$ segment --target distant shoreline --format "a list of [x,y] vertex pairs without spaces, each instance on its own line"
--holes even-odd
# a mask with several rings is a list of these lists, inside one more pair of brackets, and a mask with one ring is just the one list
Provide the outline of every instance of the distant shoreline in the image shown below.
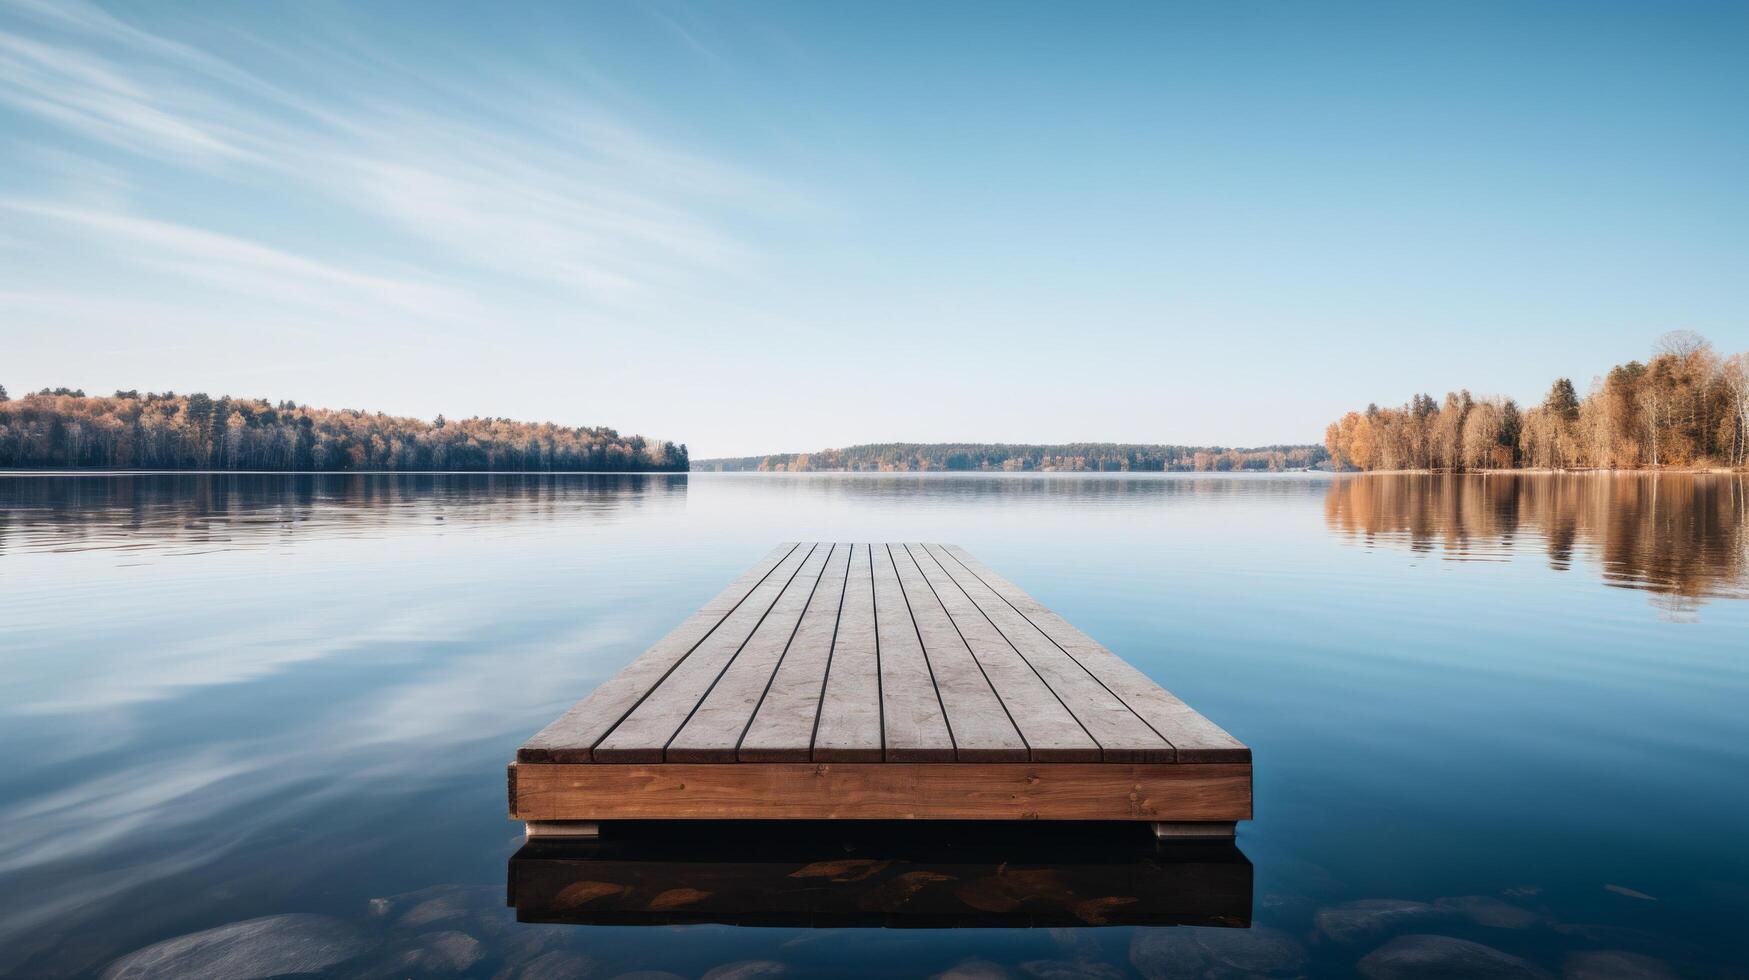
[[1347,469],[1329,472],[1338,476],[1402,475],[1533,475],[1748,475],[1749,468],[1713,467],[1563,468],[1533,467],[1514,467],[1459,470],[1422,468],[1418,469],[1362,470]]
[[580,475],[603,476],[687,476],[691,471],[682,470],[405,470],[383,469],[335,470],[249,470],[203,469],[39,468],[0,468],[0,476],[102,476],[179,475],[222,476],[264,475],[287,476],[332,476],[349,475],[372,476],[573,476]]
[[0,477],[91,477],[187,475],[192,476],[480,476],[511,477],[576,476],[729,476],[784,477],[819,475],[847,475],[889,477],[935,477],[972,476],[1014,478],[1043,477],[1093,477],[1126,478],[1161,476],[1180,476],[1204,478],[1317,476],[1338,477],[1388,476],[1627,475],[1749,475],[1749,468],[1701,467],[1662,468],[1571,468],[1496,468],[1473,470],[1415,469],[1333,471],[1328,469],[1258,470],[1133,470],[1129,471],[1063,470],[901,470],[813,469],[801,471],[717,470],[713,469],[673,470],[403,470],[381,469],[355,470],[216,470],[212,469],[0,468]]

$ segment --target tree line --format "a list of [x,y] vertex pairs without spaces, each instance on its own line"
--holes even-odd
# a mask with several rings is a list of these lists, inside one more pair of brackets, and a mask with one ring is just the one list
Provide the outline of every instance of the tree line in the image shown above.
[[814,452],[699,460],[692,467],[704,471],[806,472],[811,471],[895,472],[932,471],[1065,472],[1220,471],[1281,471],[1314,467],[1326,461],[1325,448],[1313,445],[1277,445],[1243,449],[1146,444],[1082,443],[1051,445],[1011,444],[933,444],[887,443],[860,445]]
[[0,468],[64,468],[313,471],[352,470],[435,471],[687,471],[686,445],[631,436],[603,427],[573,427],[490,418],[423,420],[348,409],[323,409],[293,403],[191,394],[118,391],[112,396],[88,396],[79,389],[47,389],[12,400],[0,387]]
[[1682,330],[1661,337],[1650,359],[1615,366],[1581,397],[1570,379],[1558,378],[1540,403],[1523,409],[1511,398],[1474,398],[1467,390],[1447,394],[1442,402],[1420,394],[1398,409],[1370,406],[1363,412],[1349,412],[1326,428],[1325,443],[1334,467],[1364,470],[1463,470],[1520,468],[1611,469],[1738,467],[1749,465],[1749,352],[1723,357],[1699,334]]

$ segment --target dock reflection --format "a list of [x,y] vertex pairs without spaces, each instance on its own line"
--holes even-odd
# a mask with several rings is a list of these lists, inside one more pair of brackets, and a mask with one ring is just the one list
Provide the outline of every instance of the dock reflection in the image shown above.
[[529,841],[509,860],[507,899],[521,922],[620,925],[703,923],[795,927],[1037,927],[1165,925],[1250,926],[1253,873],[1249,859],[1231,842],[1156,842],[1145,825],[940,823],[654,822],[611,826],[600,840]]

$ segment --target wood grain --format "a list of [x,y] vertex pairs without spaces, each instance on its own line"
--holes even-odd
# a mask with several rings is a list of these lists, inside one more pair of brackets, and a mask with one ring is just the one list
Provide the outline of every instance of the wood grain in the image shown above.
[[892,561],[919,641],[922,645],[953,736],[955,759],[966,762],[1023,762],[1029,758],[1028,747],[1006,707],[904,545],[889,545],[886,552]]
[[614,765],[572,764],[516,764],[511,768],[513,820],[780,819],[1106,820],[1162,822],[1250,820],[1252,795],[1250,765],[1065,763],[885,763],[857,764],[781,763]]
[[517,754],[518,760],[533,762],[591,762],[593,747],[732,612],[799,546],[792,542],[776,547],[757,564],[627,666],[522,745]]
[[592,755],[597,762],[660,762],[667,744],[730,661],[750,637],[816,546],[810,544],[798,546],[777,565],[720,624],[663,678],[660,683],[595,746]]
[[[839,624],[852,548],[849,544],[834,545],[803,618],[736,750],[738,760],[754,762],[809,761],[825,682]],[[878,759],[878,744],[873,746]]]
[[829,659],[813,747],[813,760],[833,762],[879,762],[884,754],[881,709],[879,653],[877,639],[870,544],[856,544],[851,555],[837,632]]
[[885,760],[895,762],[949,761],[955,758],[955,744],[929,662],[921,642],[891,556],[885,544],[872,547],[872,569]]
[[1022,590],[981,563],[958,546],[948,545],[943,550],[1000,596],[1062,650],[1078,662],[1174,747],[1179,762],[1238,762],[1251,760],[1250,750],[1231,735]]
[[736,762],[736,748],[786,651],[790,648],[824,571],[831,548],[822,543],[817,545],[745,644],[739,650],[664,750],[664,760],[679,762]]
[[1028,662],[1099,745],[1103,762],[1177,762],[1176,749],[1126,704],[985,583],[934,544],[923,547],[942,572],[947,575],[1020,657]]
[[1101,761],[1100,747],[1030,664],[1020,655],[921,545],[906,545],[906,552],[942,607],[958,637],[977,661],[1026,743],[1031,761],[1086,762]]

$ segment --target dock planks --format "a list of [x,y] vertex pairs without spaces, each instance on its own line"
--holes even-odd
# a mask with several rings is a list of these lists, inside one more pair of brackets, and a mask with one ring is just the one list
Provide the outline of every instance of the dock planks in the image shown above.
[[1229,823],[1251,818],[1250,750],[1113,653],[955,545],[817,542],[782,545],[632,663],[522,746],[510,771],[511,817],[534,824],[627,819],[967,819],[1146,820],[1158,823]]

